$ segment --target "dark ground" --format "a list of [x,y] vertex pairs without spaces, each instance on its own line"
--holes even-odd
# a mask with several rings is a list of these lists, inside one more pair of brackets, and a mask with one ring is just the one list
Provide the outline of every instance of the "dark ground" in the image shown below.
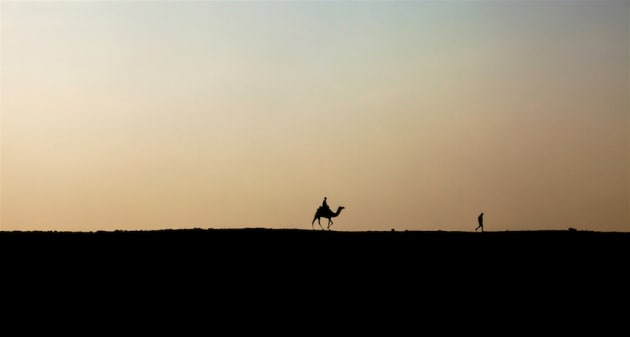
[[215,318],[276,313],[314,322],[335,317],[360,317],[363,328],[377,316],[394,318],[416,327],[428,317],[456,317],[475,321],[501,318],[505,322],[516,322],[522,329],[535,322],[537,326],[551,322],[557,325],[560,316],[585,324],[596,322],[601,327],[602,320],[592,315],[603,314],[607,328],[627,321],[630,294],[630,233],[577,231],[450,232],[442,231],[353,232],[287,229],[245,228],[241,229],[195,229],[148,231],[82,232],[0,232],[0,256],[2,260],[2,288],[5,292],[5,306],[29,315],[45,307],[46,313],[70,307],[74,315],[89,315],[96,310],[113,309],[116,314],[137,315],[149,313],[175,315],[181,312]]
[[18,268],[36,266],[40,268],[79,269],[108,272],[128,271],[133,274],[141,270],[148,272],[180,270],[186,272],[201,270],[252,272],[274,271],[284,275],[312,273],[350,276],[375,273],[406,274],[421,271],[432,273],[457,270],[469,273],[494,272],[497,268],[506,272],[554,275],[564,272],[577,275],[596,272],[608,274],[627,268],[630,254],[630,232],[555,231],[455,232],[437,231],[355,232],[285,229],[244,228],[240,229],[189,229],[146,231],[79,232],[0,232],[0,253],[7,267]]

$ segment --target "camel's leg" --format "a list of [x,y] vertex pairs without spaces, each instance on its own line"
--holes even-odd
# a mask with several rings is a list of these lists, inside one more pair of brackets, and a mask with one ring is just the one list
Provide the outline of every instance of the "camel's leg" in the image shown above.
[[[316,214],[314,218],[312,221],[312,229],[314,229],[314,224],[315,220],[318,220],[318,224],[319,223],[319,219]],[[320,225],[321,227],[321,224]]]
[[323,231],[324,229],[322,225],[321,226],[320,218],[317,218],[318,224]]

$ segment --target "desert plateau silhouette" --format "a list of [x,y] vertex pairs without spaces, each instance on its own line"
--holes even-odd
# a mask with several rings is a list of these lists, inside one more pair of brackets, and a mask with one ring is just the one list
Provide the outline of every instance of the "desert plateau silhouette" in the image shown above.
[[61,231],[0,231],[0,254],[5,257],[16,257],[38,261],[56,261],[60,263],[70,263],[80,258],[93,257],[97,261],[115,259],[124,262],[140,256],[147,262],[163,263],[180,257],[182,263],[197,261],[217,261],[224,257],[242,256],[246,260],[284,261],[288,256],[296,256],[311,262],[321,259],[331,266],[349,257],[359,264],[363,263],[375,266],[381,264],[431,264],[446,260],[458,264],[479,263],[498,263],[498,258],[509,258],[514,265],[519,262],[538,263],[542,265],[603,265],[625,259],[630,255],[630,232],[600,232],[570,228],[563,230],[483,231],[432,231],[410,230],[364,231],[325,230],[309,228],[281,228],[245,227],[241,228],[202,228],[147,230],[122,230],[83,232]]
[[[620,294],[627,293],[627,269],[630,252],[630,233],[571,230],[529,231],[417,231],[351,231],[302,228],[252,228],[202,228],[131,231],[60,232],[56,231],[0,231],[3,285],[7,291],[45,298],[55,297],[54,303],[66,303],[69,297],[85,299],[79,302],[82,308],[102,309],[99,303],[106,303],[114,298],[117,305],[140,300],[142,308],[163,302],[165,298],[198,303],[194,306],[254,308],[266,313],[271,305],[279,305],[288,310],[320,304],[350,303],[357,310],[371,310],[374,301],[383,303],[378,312],[392,309],[402,313],[412,304],[431,308],[436,305],[477,307],[481,303],[503,309],[523,310],[522,303],[539,304],[552,300],[564,308],[575,302],[586,299],[603,309]],[[558,310],[556,305],[542,310]],[[182,310],[170,306],[171,311]]]
[[[3,269],[6,275],[22,275],[25,268],[38,271],[45,277],[52,275],[117,275],[124,278],[160,276],[166,273],[196,278],[202,272],[204,279],[213,275],[219,278],[240,273],[258,279],[263,275],[310,279],[314,277],[326,283],[336,280],[354,280],[361,282],[380,274],[404,282],[420,282],[435,281],[434,286],[443,286],[439,280],[453,273],[467,279],[472,277],[488,280],[492,275],[502,277],[518,275],[519,281],[542,278],[556,282],[574,276],[582,278],[586,274],[593,273],[599,277],[621,279],[630,255],[630,232],[601,232],[571,228],[564,230],[546,230],[494,231],[487,228],[479,231],[472,224],[469,231],[418,230],[354,231],[331,229],[333,218],[338,217],[345,207],[339,205],[334,212],[328,208],[326,198],[311,221],[311,227],[279,228],[254,227],[232,228],[197,228],[146,230],[124,230],[83,232],[61,231],[0,231],[0,253],[4,258]],[[318,222],[321,218],[328,219],[327,228]],[[479,215],[479,226],[484,225]],[[314,226],[317,220],[320,228]]]

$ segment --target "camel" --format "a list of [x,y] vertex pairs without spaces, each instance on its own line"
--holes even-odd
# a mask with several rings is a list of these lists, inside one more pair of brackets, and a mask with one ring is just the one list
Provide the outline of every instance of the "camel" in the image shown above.
[[314,218],[312,222],[312,229],[314,229],[314,223],[316,219],[321,227],[323,231],[324,229],[320,222],[320,218],[327,218],[328,222],[327,229],[330,230],[330,228],[333,224],[332,218],[337,217],[345,207],[343,206],[339,206],[336,212],[333,213],[331,209],[327,208],[319,207],[316,212]]

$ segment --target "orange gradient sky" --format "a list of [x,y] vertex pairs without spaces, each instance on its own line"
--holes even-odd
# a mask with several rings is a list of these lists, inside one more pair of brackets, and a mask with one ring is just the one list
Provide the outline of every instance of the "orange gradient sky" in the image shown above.
[[365,1],[253,1],[249,2],[107,1],[37,2],[2,1],[0,9],[0,142],[0,230],[46,230],[73,231],[253,227],[310,229],[312,216],[325,195],[331,207],[346,206],[332,228],[338,230],[428,230],[473,231],[477,225],[477,215],[483,211],[487,231],[576,229],[600,231],[630,231],[629,1]]

